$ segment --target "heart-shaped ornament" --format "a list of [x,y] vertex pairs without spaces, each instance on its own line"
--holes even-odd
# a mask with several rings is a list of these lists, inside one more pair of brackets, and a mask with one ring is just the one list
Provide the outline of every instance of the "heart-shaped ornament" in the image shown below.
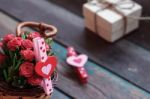
[[42,72],[47,75],[48,75],[51,69],[52,65],[50,64],[46,65],[48,66],[43,66],[42,68]]
[[36,64],[35,69],[36,73],[41,76],[45,78],[46,78],[50,77],[52,73],[53,73],[55,69],[57,64],[57,60],[55,56],[48,56],[47,60],[44,62],[40,61]]
[[75,67],[83,67],[87,61],[88,60],[88,56],[84,54],[80,54],[82,55],[74,56],[69,56],[66,61],[69,65],[71,65]]

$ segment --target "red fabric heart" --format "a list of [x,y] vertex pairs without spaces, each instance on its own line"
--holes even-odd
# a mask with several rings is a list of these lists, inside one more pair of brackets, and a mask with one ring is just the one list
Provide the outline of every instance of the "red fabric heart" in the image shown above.
[[44,62],[39,61],[36,65],[35,68],[36,73],[41,76],[45,78],[46,78],[50,77],[52,73],[53,73],[55,69],[57,64],[57,60],[55,56],[48,56],[47,60]]

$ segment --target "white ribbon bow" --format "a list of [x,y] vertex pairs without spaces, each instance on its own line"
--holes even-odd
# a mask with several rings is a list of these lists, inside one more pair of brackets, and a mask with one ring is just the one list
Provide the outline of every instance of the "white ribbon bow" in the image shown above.
[[[99,6],[100,2],[102,4],[106,4],[106,5],[110,4],[114,7],[117,7],[121,9],[126,9],[127,10],[131,9],[135,6],[135,2],[134,2],[131,0],[88,0],[88,1],[90,4]],[[96,2],[91,2],[91,1],[95,1]]]

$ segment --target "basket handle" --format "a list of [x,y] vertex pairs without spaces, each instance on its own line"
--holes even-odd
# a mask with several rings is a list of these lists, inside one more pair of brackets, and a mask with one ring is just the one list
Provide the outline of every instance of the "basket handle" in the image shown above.
[[19,36],[21,36],[23,26],[24,27],[29,27],[36,28],[41,32],[43,36],[47,38],[55,36],[57,32],[57,28],[51,25],[49,25],[44,23],[32,22],[23,22],[19,24],[18,25],[16,31],[16,35]]

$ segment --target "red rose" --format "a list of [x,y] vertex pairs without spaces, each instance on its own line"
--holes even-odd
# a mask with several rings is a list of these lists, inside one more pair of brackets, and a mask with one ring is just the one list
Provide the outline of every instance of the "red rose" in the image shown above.
[[32,49],[33,48],[33,44],[31,40],[26,39],[21,42],[21,47],[24,49]]
[[14,38],[16,36],[13,34],[9,34],[5,36],[4,35],[3,42],[5,42],[6,43]]
[[29,62],[25,62],[20,65],[20,70],[19,68],[20,72],[20,75],[26,77],[31,77],[33,75],[34,71],[34,64]]
[[20,53],[22,57],[26,60],[31,61],[35,58],[34,52],[32,50],[28,49],[26,50],[21,50]]
[[28,36],[28,39],[31,39],[32,41],[32,39],[37,37],[41,37],[41,35],[37,32],[32,32],[34,33],[30,33]]
[[3,64],[7,56],[3,54],[0,53],[0,64]]
[[33,76],[28,78],[28,83],[32,85],[40,85],[41,81],[42,81],[42,77],[41,77],[37,75],[33,75]]
[[14,38],[7,43],[7,47],[12,51],[13,51],[17,50],[15,49],[21,46],[21,44],[22,38],[20,37],[16,37]]

